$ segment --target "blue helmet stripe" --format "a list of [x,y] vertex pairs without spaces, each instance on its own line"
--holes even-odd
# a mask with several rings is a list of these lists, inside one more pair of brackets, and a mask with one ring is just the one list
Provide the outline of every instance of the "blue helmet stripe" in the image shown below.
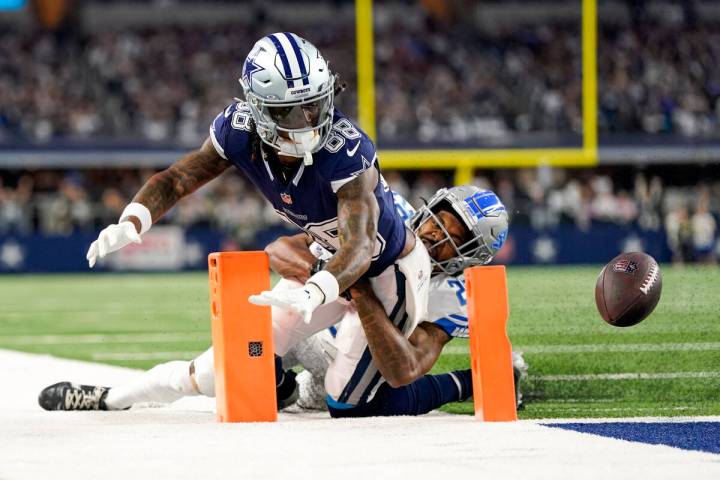
[[285,51],[282,46],[280,41],[273,34],[267,36],[274,44],[281,58],[285,75],[287,82],[287,86],[291,89],[294,85],[293,81],[291,80],[292,76],[291,70]]
[[303,79],[303,84],[308,86],[309,81],[306,67],[304,63],[304,60],[301,54],[298,43],[296,42],[295,38],[292,34],[287,32],[283,32],[289,41],[293,48]]
[[470,197],[465,198],[465,202],[470,210],[477,219],[481,218],[497,212],[505,211],[505,207],[496,195],[490,191],[485,191],[483,192],[479,192]]

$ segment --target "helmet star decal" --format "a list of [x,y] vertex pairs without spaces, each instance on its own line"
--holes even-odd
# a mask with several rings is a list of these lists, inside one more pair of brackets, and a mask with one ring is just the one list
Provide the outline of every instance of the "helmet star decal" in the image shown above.
[[248,57],[245,62],[243,68],[243,72],[242,76],[247,85],[250,85],[251,79],[253,74],[264,69],[263,67],[255,63],[255,57]]

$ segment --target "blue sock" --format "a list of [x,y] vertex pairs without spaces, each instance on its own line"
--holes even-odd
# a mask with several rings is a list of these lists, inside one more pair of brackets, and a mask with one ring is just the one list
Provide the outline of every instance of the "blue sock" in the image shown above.
[[445,404],[465,400],[472,396],[472,377],[470,369],[438,375],[426,375],[408,385],[397,388],[393,388],[386,384],[382,385],[371,402],[348,409],[336,409],[329,407],[331,417],[357,417],[378,416],[419,415],[427,413]]

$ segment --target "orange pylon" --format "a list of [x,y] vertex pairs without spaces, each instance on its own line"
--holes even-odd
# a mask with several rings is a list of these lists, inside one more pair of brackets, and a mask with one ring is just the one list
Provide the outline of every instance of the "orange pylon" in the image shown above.
[[208,258],[212,333],[212,340],[214,349],[215,385],[218,422],[268,422],[277,420],[274,360],[272,336],[271,314],[269,308],[250,304],[247,297],[270,288],[269,260],[265,252],[224,252],[210,254]]
[[506,332],[506,325],[509,313],[506,273],[504,266],[477,266],[465,270],[468,308],[470,344],[474,403],[476,419],[483,421],[512,421],[517,420],[513,374],[511,345]]

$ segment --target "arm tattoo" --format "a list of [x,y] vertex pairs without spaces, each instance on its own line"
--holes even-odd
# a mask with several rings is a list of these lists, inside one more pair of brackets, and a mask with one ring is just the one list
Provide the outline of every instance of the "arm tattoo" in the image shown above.
[[428,372],[432,367],[439,356],[443,347],[451,338],[440,329],[424,322],[415,329],[409,338],[405,338],[401,331],[391,323],[382,305],[369,286],[360,290],[354,288],[350,289],[367,339],[373,360],[381,373],[391,386],[396,387],[409,384]]
[[206,183],[223,173],[230,165],[228,161],[219,156],[208,138],[201,148],[188,154],[165,170],[157,173],[150,178],[134,197],[133,202],[141,203],[150,210],[152,219],[156,221],[182,198],[193,192]]
[[336,277],[341,292],[348,288],[367,271],[371,262],[376,239],[379,208],[373,192],[378,180],[377,170],[370,169],[345,185],[337,192],[338,200],[339,249],[325,268]]
[[353,294],[356,306],[367,340],[373,361],[384,378],[391,386],[396,387],[404,384],[407,377],[413,377],[417,375],[415,358],[411,346],[397,327],[391,323],[382,305],[374,295],[364,295],[358,298]]

